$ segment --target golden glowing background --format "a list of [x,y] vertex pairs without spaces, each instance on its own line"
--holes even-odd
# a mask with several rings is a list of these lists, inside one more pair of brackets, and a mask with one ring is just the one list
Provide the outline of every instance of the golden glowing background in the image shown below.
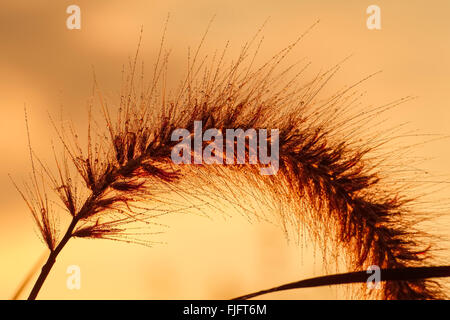
[[[222,48],[228,39],[232,53],[238,52],[244,42],[251,38],[266,19],[270,16],[260,57],[268,58],[292,41],[318,19],[322,20],[294,53],[293,63],[303,57],[313,62],[312,70],[330,67],[349,55],[353,55],[326,90],[331,92],[344,84],[352,83],[376,71],[383,70],[381,74],[364,84],[373,105],[384,103],[409,95],[420,97],[390,112],[392,123],[409,122],[421,132],[449,134],[450,100],[450,2],[446,0],[424,1],[376,1],[381,10],[382,30],[372,32],[366,28],[366,9],[373,1],[254,0],[242,1],[177,0],[161,1],[139,0],[125,1],[113,0],[41,1],[3,0],[0,6],[0,185],[0,298],[9,299],[30,269],[45,251],[45,246],[39,241],[29,212],[8,178],[8,172],[18,181],[26,179],[30,170],[23,110],[25,103],[29,112],[33,149],[45,159],[51,159],[51,139],[56,139],[46,112],[57,116],[61,106],[75,123],[86,120],[86,105],[92,89],[92,65],[103,91],[113,96],[119,91],[122,66],[135,52],[141,26],[144,26],[142,59],[151,61],[157,51],[166,15],[170,12],[166,46],[172,50],[169,66],[171,74],[186,69],[187,46],[196,47],[210,19],[216,16],[205,45],[204,53]],[[40,294],[41,299],[123,298],[144,299],[163,298],[227,298],[291,281],[323,273],[319,257],[314,258],[312,249],[301,251],[294,243],[288,244],[281,229],[269,224],[249,224],[242,218],[224,219],[211,213],[211,219],[182,215],[166,218],[163,222],[171,226],[165,233],[156,237],[162,244],[149,248],[99,240],[71,240],[60,256]],[[418,154],[429,158],[423,166],[436,173],[449,173],[449,140],[418,146]],[[335,290],[329,288],[312,289],[271,295],[266,298],[339,298]],[[66,268],[72,264],[81,266],[82,280],[81,291],[66,289]],[[68,30],[65,26],[67,5],[76,4],[81,8],[81,30]],[[433,232],[445,234],[449,229],[449,218],[442,218]],[[448,198],[450,191],[443,188],[442,197]]]

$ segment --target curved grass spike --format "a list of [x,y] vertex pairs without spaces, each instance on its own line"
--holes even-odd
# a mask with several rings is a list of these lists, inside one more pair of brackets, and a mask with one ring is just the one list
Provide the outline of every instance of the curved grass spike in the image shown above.
[[[199,53],[204,37],[193,57],[189,56],[187,76],[175,94],[166,89],[168,53],[161,49],[148,85],[136,85],[136,55],[125,75],[118,105],[112,109],[95,82],[95,95],[89,113],[87,151],[72,127],[59,127],[52,119],[64,149],[63,158],[55,157],[58,170],[55,174],[30,151],[34,174],[31,186],[26,186],[22,193],[51,252],[29,297],[35,299],[61,251],[71,238],[108,239],[150,245],[149,241],[133,231],[135,223],[156,224],[155,219],[160,215],[194,208],[209,215],[213,212],[221,212],[221,202],[229,203],[250,217],[263,218],[256,205],[267,207],[288,230],[296,230],[296,236],[300,238],[307,232],[327,258],[326,263],[337,262],[339,253],[351,271],[375,264],[387,270],[433,265],[432,250],[425,250],[432,240],[415,225],[425,217],[429,218],[433,213],[419,208],[420,199],[409,186],[396,178],[395,173],[401,164],[394,164],[392,154],[401,155],[408,148],[388,149],[389,142],[398,138],[396,129],[373,132],[380,115],[410,98],[405,98],[380,107],[359,108],[361,95],[357,89],[362,81],[339,90],[329,97],[323,97],[322,89],[339,69],[341,63],[304,81],[306,66],[297,71],[294,65],[282,69],[284,60],[304,35],[276,54],[267,62],[255,68],[256,48],[251,62],[247,63],[257,36],[245,45],[235,62],[226,65],[226,48],[221,56],[201,58]],[[195,121],[201,121],[203,130],[216,128],[225,133],[227,129],[279,129],[280,165],[277,175],[261,176],[259,170],[264,165],[175,165],[171,160],[171,150],[179,142],[170,140],[175,128],[184,128],[192,132]],[[404,281],[388,281],[384,283],[381,299],[431,299],[443,297],[444,293],[434,281],[415,277]],[[55,219],[58,215],[52,209],[45,189],[50,184],[72,219],[62,237],[58,236]],[[91,129],[92,112],[101,109],[105,126],[98,125],[95,131]],[[257,205],[241,200],[254,198]],[[174,194],[181,200],[177,201],[167,195]],[[203,148],[211,142],[203,141]]]

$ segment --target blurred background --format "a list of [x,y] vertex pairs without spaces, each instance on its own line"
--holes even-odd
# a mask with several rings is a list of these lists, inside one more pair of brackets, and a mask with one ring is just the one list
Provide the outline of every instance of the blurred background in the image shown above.
[[[352,55],[325,90],[331,93],[345,84],[351,84],[376,71],[384,71],[363,85],[370,99],[369,104],[374,106],[412,95],[419,98],[389,112],[390,123],[411,122],[411,127],[425,133],[450,134],[448,123],[450,94],[450,2],[446,0],[424,1],[385,1],[287,0],[283,1],[257,0],[236,1],[180,0],[155,1],[145,0],[48,1],[3,0],[0,5],[0,186],[0,298],[9,299],[31,268],[46,251],[44,244],[40,242],[29,211],[9,179],[9,173],[19,182],[27,178],[30,171],[24,116],[24,104],[28,110],[33,149],[44,159],[51,159],[51,140],[56,138],[47,114],[58,116],[61,107],[68,117],[83,128],[87,103],[92,91],[94,67],[100,87],[106,94],[116,98],[120,88],[122,67],[135,53],[142,25],[144,29],[141,57],[149,66],[158,52],[165,19],[170,14],[165,46],[172,51],[169,64],[169,74],[177,75],[186,68],[188,47],[197,47],[211,17],[215,17],[202,53],[221,50],[228,40],[231,54],[238,52],[269,17],[259,58],[267,59],[294,40],[319,18],[320,22],[293,53],[292,62],[304,58],[312,62],[312,70],[323,70]],[[185,215],[166,218],[163,222],[171,226],[154,240],[162,243],[150,248],[100,240],[71,240],[60,256],[38,298],[48,299],[224,299],[292,281],[324,274],[320,256],[309,246],[301,249],[294,243],[287,242],[281,228],[267,223],[251,224],[241,217],[225,219],[212,213],[210,219]],[[428,160],[422,165],[431,172],[449,174],[449,140],[418,145],[416,152]],[[265,298],[335,299],[344,297],[339,291],[327,287],[274,294]],[[81,30],[67,30],[66,25],[66,8],[73,3],[81,7]],[[381,8],[381,30],[369,30],[366,26],[366,8],[373,3]],[[68,265],[81,266],[81,290],[68,290],[66,286]],[[435,223],[430,232],[448,235],[449,219],[445,217]],[[450,192],[443,184],[441,198],[449,198]]]

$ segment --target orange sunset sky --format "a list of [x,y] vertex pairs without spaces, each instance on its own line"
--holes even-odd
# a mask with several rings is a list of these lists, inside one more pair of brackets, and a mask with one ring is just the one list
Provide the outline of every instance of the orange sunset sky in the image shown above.
[[[100,86],[105,94],[114,97],[120,89],[122,67],[135,52],[141,27],[143,31],[141,57],[150,66],[158,50],[165,19],[170,12],[165,46],[172,50],[169,65],[169,82],[177,83],[186,66],[187,48],[197,46],[211,18],[215,16],[203,49],[203,54],[221,50],[228,40],[232,58],[267,19],[259,60],[267,59],[294,40],[320,18],[319,23],[294,51],[288,61],[293,63],[303,58],[312,62],[311,69],[313,73],[330,67],[352,54],[324,91],[330,93],[346,84],[350,84],[378,71],[382,72],[364,84],[361,89],[367,92],[366,105],[377,106],[410,95],[417,98],[389,112],[386,127],[407,122],[408,127],[422,133],[450,135],[450,2],[446,0],[425,1],[303,0],[189,1],[173,0],[161,1],[153,0],[107,1],[97,0],[49,1],[3,0],[0,6],[0,169],[0,299],[10,299],[30,269],[47,250],[39,239],[29,211],[7,175],[20,182],[28,177],[30,166],[23,107],[27,105],[33,148],[44,159],[52,159],[51,141],[57,140],[47,113],[58,116],[60,109],[83,130],[86,118],[86,105],[92,91],[94,69]],[[281,227],[268,223],[249,223],[242,217],[225,218],[212,212],[210,218],[186,214],[164,217],[160,222],[167,225],[153,240],[160,242],[151,248],[102,240],[71,240],[59,257],[38,299],[225,299],[308,277],[324,275],[319,253],[314,251],[312,244],[299,245],[287,241]],[[423,135],[408,141],[419,144],[412,153],[425,159],[420,166],[444,181],[449,176],[450,140],[445,139],[425,144]],[[322,287],[274,294],[264,298],[336,299],[345,297],[345,289]],[[66,268],[71,265],[80,265],[82,275],[81,290],[68,290]],[[81,9],[81,30],[68,30],[66,7],[76,3]],[[366,8],[373,3],[381,8],[381,30],[368,30]],[[448,235],[450,228],[450,219],[444,215],[433,222],[428,231],[437,235]],[[450,198],[450,191],[443,181],[437,194],[444,200]],[[30,291],[28,286],[20,298],[25,298]]]

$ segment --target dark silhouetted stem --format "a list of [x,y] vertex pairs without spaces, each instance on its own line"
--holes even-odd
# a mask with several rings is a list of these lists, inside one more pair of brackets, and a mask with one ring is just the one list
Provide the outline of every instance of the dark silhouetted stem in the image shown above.
[[[291,283],[269,289],[260,291],[235,298],[231,300],[244,300],[256,297],[265,294],[281,291],[302,288],[353,283],[362,283],[367,282],[369,275],[366,271],[361,271],[359,272],[355,272],[331,275],[312,278]],[[393,269],[380,269],[380,281],[400,281],[431,278],[438,277],[450,277],[450,266],[440,266],[436,267],[416,267]]]
[[38,271],[40,267],[44,262],[47,255],[46,251],[45,254],[42,254],[38,261],[35,264],[30,270],[26,277],[25,277],[20,285],[12,297],[11,300],[18,300],[25,289],[34,276]]
[[35,300],[42,286],[56,261],[56,258],[72,236],[72,233],[79,219],[73,218],[73,219],[61,241],[58,245],[50,254],[46,262],[42,268],[39,276],[27,300]]

